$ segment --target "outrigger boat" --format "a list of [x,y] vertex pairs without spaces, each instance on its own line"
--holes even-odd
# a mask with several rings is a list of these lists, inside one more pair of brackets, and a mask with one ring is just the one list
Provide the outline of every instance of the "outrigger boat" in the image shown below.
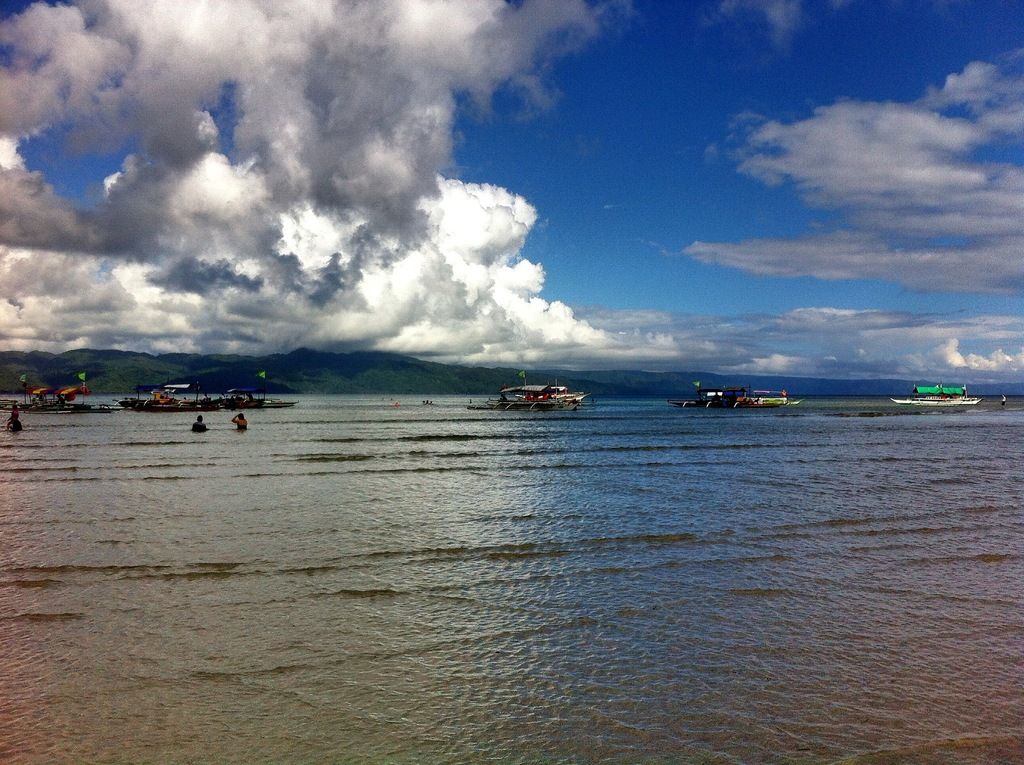
[[[183,383],[179,384],[167,384],[159,386],[140,386],[136,389],[140,392],[146,388],[150,388],[150,398],[144,398],[140,396],[120,400],[120,404],[135,411],[152,412],[178,412],[211,411],[221,408],[222,399],[212,399],[207,395],[201,396],[201,389],[198,383]],[[192,394],[192,398],[185,398],[181,396]]]
[[975,405],[984,399],[977,397],[968,396],[967,386],[945,386],[941,384],[934,386],[915,385],[912,395],[902,399],[890,398],[894,403],[904,405],[929,406],[940,406],[944,407],[955,406]]
[[115,400],[118,406],[127,409],[133,409],[151,399],[153,391],[161,390],[164,385],[137,385],[135,391],[135,395]]
[[35,412],[74,413],[103,413],[117,411],[115,407],[107,405],[93,405],[75,400],[79,396],[86,396],[92,394],[88,387],[83,383],[75,385],[62,387],[37,386],[24,388],[25,401],[19,404],[16,399],[6,399],[0,404],[0,408],[11,409],[16,403],[22,411]]
[[792,406],[800,404],[802,399],[795,400],[790,397],[787,391],[783,389],[779,391],[759,390],[753,390],[752,397],[756,404],[762,406]]
[[228,410],[258,408],[285,408],[295,406],[297,402],[266,398],[266,388],[246,387],[228,389],[222,401],[222,407]]
[[786,391],[750,391],[745,387],[740,386],[719,388],[706,388],[696,384],[696,397],[692,399],[669,399],[668,403],[679,408],[721,408],[726,409],[749,408],[771,408],[799,404],[801,400],[792,400]]
[[567,386],[553,385],[522,385],[513,387],[504,386],[500,389],[498,399],[487,399],[484,403],[475,405],[471,404],[466,408],[474,410],[524,411],[550,411],[554,410],[575,411],[581,406],[592,405],[592,401],[584,401],[591,394],[569,390]]

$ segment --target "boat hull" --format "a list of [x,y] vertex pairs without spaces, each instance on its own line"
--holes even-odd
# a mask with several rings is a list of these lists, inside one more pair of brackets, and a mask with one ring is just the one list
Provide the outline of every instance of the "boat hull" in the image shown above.
[[185,401],[171,402],[161,402],[145,401],[132,407],[131,410],[141,412],[204,412],[215,411],[221,408],[220,403],[215,401],[209,403]]
[[261,400],[241,401],[231,402],[226,400],[221,407],[227,410],[244,409],[261,409],[286,408],[295,406],[297,402],[293,401],[271,400]]
[[890,400],[897,404],[904,405],[938,407],[974,406],[979,403],[984,399],[976,397],[966,397],[968,398],[946,399],[935,399],[913,398],[899,399],[891,398]]
[[668,400],[668,404],[681,408],[710,409],[735,409],[766,408],[777,408],[783,406],[799,404],[799,401],[788,402],[771,400],[765,401],[756,401],[756,400],[732,402],[689,400]]
[[487,402],[477,405],[470,405],[466,408],[472,410],[515,411],[533,412],[540,411],[574,411],[582,405],[581,401],[517,401],[488,400]]

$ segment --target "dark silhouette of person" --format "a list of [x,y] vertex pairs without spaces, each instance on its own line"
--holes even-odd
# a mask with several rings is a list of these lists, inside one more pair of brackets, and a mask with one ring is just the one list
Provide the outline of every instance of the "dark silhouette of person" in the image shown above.
[[207,427],[203,420],[202,415],[198,415],[196,421],[192,425],[192,431],[199,433],[207,431]]

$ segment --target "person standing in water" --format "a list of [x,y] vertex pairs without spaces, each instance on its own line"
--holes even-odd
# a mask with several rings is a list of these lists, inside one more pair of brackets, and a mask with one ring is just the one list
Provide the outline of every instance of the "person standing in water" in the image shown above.
[[247,420],[243,412],[240,412],[232,418],[231,422],[235,424],[238,430],[247,430]]
[[192,431],[198,433],[207,432],[207,427],[203,420],[202,415],[198,415],[196,421],[192,425]]
[[12,407],[11,413],[6,423],[6,429],[12,432],[20,432],[23,428],[22,422],[20,420],[20,413],[16,402]]

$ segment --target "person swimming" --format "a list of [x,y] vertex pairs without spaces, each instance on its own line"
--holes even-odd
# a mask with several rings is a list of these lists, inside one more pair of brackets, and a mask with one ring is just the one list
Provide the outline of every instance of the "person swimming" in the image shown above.
[[12,407],[10,415],[5,426],[8,431],[15,432],[19,432],[23,429],[23,425],[20,419],[20,413],[16,402]]
[[196,421],[192,425],[192,431],[198,433],[207,431],[207,427],[203,420],[202,415],[198,415]]
[[243,413],[240,412],[232,418],[231,422],[235,424],[238,430],[246,430],[248,422]]

